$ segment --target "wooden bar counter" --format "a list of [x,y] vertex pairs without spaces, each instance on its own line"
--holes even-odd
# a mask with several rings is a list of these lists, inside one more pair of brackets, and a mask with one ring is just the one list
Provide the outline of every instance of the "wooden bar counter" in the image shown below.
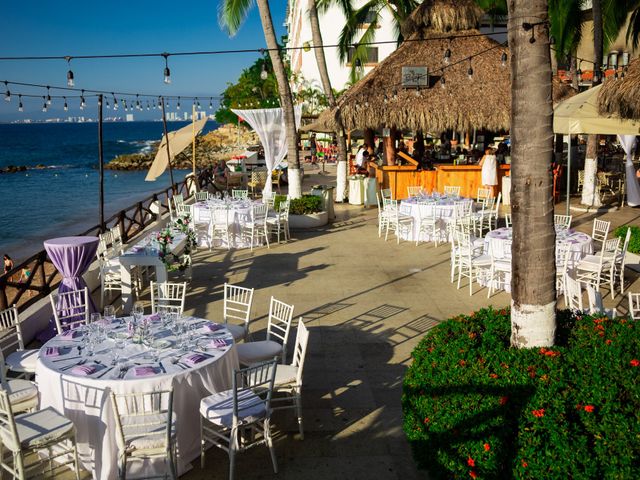
[[[418,171],[416,166],[411,165],[401,166],[382,166],[372,165],[376,172],[376,179],[381,188],[391,188],[393,199],[404,199],[408,197],[407,186],[421,186],[428,192],[435,190],[443,193],[445,185],[461,186],[461,196],[475,198],[477,194],[477,189],[482,187],[481,178],[481,167],[477,165],[465,165],[437,164],[434,170],[424,170]],[[502,177],[509,174],[511,165],[498,165],[498,185],[493,188],[495,197],[501,191]]]

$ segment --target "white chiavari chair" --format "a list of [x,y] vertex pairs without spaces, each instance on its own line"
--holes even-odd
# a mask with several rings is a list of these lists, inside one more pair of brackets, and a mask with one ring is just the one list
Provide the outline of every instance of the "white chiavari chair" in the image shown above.
[[151,307],[152,313],[165,312],[176,313],[180,315],[184,314],[184,309],[186,293],[186,282],[175,283],[169,282],[151,282],[150,286],[151,296]]
[[289,219],[290,199],[288,198],[279,203],[277,211],[274,216],[267,216],[267,226],[270,234],[276,234],[278,245],[280,242],[281,233],[284,237],[285,243],[290,239],[289,224]]
[[232,198],[235,199],[240,199],[244,200],[248,199],[249,193],[250,192],[246,189],[232,189]]
[[196,202],[205,202],[209,200],[209,193],[206,191],[198,191],[197,193],[196,191],[194,196]]
[[430,236],[436,248],[438,247],[439,221],[436,209],[436,203],[432,201],[420,202],[417,206],[419,214],[419,220],[416,237],[416,246],[418,246],[422,234]]
[[62,293],[54,292],[49,295],[58,334],[61,334],[68,330],[73,330],[81,326],[89,323],[90,304],[89,297],[88,288],[86,286],[81,290],[73,290]]
[[[254,289],[229,284],[225,283],[224,288],[223,319],[225,326],[231,333],[235,341],[246,340],[249,334],[249,327]],[[229,322],[240,321],[240,325]]]
[[24,340],[19,312],[15,305],[10,308],[0,311],[0,350],[3,356],[5,366],[11,371],[21,375],[32,375],[35,373],[37,361],[39,356],[39,350],[35,349],[25,349]]
[[594,242],[598,242],[603,245],[607,239],[611,223],[612,222],[595,219],[593,224],[592,233],[592,238]]
[[634,320],[640,320],[640,293],[636,293],[628,292],[628,302],[629,316]]
[[621,238],[613,238],[605,241],[601,250],[598,254],[586,256],[579,261],[576,267],[576,277],[579,282],[588,285],[592,285],[599,292],[602,281],[610,283],[612,299],[614,295],[615,261],[618,252]]
[[267,222],[268,206],[265,204],[253,204],[251,208],[251,215],[247,222],[243,224],[242,228],[243,234],[250,242],[250,250],[252,251],[256,240],[262,237],[266,243],[268,248],[270,248]]
[[444,194],[448,196],[452,196],[459,197],[460,195],[461,190],[461,186],[452,186],[446,185],[448,186],[444,186]]
[[554,214],[554,226],[558,229],[566,230],[570,229],[572,220],[572,216],[570,215],[564,215]]
[[479,189],[478,187],[477,193],[476,202],[480,203],[483,199],[490,198],[492,194],[492,189],[490,188],[484,188],[480,187]]
[[408,194],[408,198],[417,197],[421,196],[423,194],[423,190],[422,186],[408,186],[407,188]]

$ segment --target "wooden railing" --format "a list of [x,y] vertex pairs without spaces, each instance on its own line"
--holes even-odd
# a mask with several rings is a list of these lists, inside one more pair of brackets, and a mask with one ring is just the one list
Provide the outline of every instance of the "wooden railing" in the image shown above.
[[[46,296],[60,283],[61,276],[49,259],[45,250],[41,250],[16,266],[10,271],[0,277],[0,311],[16,304],[20,312]],[[191,192],[201,188],[206,188],[211,182],[208,173],[202,172],[198,177],[188,176],[185,180],[154,194],[119,212],[106,220],[104,226],[97,225],[79,234],[83,236],[96,236],[105,230],[120,225],[124,243],[133,239],[148,226],[169,210],[168,202],[172,194],[182,194],[185,199],[191,197]]]

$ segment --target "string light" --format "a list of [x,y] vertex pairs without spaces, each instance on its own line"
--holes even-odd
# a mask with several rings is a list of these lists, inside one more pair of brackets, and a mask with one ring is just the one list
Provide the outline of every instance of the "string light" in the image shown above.
[[501,65],[502,67],[506,67],[507,63],[508,57],[506,52],[503,52],[501,56]]
[[362,65],[361,59],[357,58],[355,60],[355,67],[360,68]]
[[164,83],[166,84],[170,84],[171,82],[171,75],[170,70],[168,66],[168,58],[169,54],[165,52],[161,55],[163,56],[165,61],[164,76]]
[[18,110],[19,112],[23,112],[22,95],[19,94],[18,97],[19,102],[18,106]]
[[110,104],[108,98],[109,97],[105,97],[105,102],[107,110],[108,109],[110,109]]
[[139,100],[139,95],[136,95],[136,102],[135,107],[137,110],[141,110],[141,106]]
[[48,108],[46,99],[43,95],[43,105],[42,110],[43,112],[47,112]]
[[180,97],[178,97],[177,104],[176,106],[177,110],[180,110]]
[[46,101],[47,105],[51,105],[52,101],[50,94],[50,88],[51,87],[47,86],[47,94]]
[[212,100],[211,96],[210,98],[209,103],[209,109],[213,109]]
[[263,81],[267,79],[268,78],[268,74],[266,66],[266,60],[262,65],[262,69],[260,75],[260,77]]
[[68,64],[69,69],[67,73],[67,85],[72,88],[75,84],[74,79],[74,74],[72,70],[71,69],[70,62],[72,58],[72,57],[69,56],[65,57],[65,58]]
[[443,63],[446,65],[448,65],[450,64],[451,54],[450,44],[450,40],[449,39],[449,44],[447,48],[444,53],[443,59]]
[[85,110],[84,109],[86,105],[84,97],[84,90],[82,90],[81,100],[80,107],[81,110]]
[[471,57],[469,60],[469,67],[467,73],[468,78],[469,80],[473,80],[473,76],[474,72],[471,63]]
[[64,111],[68,111],[68,106],[66,97],[63,97],[64,101],[64,105],[63,107]]
[[114,111],[118,110],[119,104],[118,106],[118,101],[114,94],[112,92],[113,100],[113,107]]
[[5,83],[6,90],[5,95],[4,97],[5,101],[10,102],[11,100],[11,93],[8,87],[8,83],[7,81],[3,82]]
[[393,95],[392,97],[395,102],[398,98],[398,94],[397,89],[394,89],[393,91]]
[[443,75],[440,79],[440,84],[442,89],[445,89],[446,87],[446,81],[444,76]]
[[147,104],[146,106],[148,112],[150,109],[150,103],[147,99]]

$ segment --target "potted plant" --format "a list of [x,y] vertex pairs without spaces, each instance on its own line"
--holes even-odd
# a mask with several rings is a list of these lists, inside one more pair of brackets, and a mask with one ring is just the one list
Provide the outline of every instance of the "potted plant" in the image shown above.
[[[328,213],[323,208],[323,204],[322,197],[313,195],[304,195],[300,198],[291,200],[289,212],[289,226],[293,229],[298,229],[315,228],[328,224]],[[274,207],[277,212],[280,202],[287,197],[281,196],[276,196]]]
[[631,236],[625,258],[625,265],[634,270],[640,272],[640,227],[636,226],[619,226],[614,232],[614,236],[622,238],[623,243],[627,233],[627,229],[631,229]]

